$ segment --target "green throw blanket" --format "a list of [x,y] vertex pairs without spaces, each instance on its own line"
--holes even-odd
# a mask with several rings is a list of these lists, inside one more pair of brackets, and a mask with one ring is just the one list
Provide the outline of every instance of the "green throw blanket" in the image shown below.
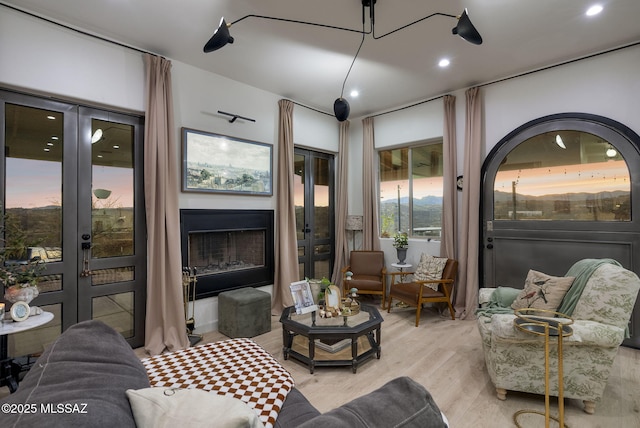
[[610,259],[583,259],[574,264],[564,276],[573,276],[575,279],[570,288],[566,294],[556,312],[559,312],[571,316],[582,294],[587,283],[593,272],[603,264],[609,263],[614,265],[621,266],[616,260]]
[[[576,277],[556,311],[571,316],[592,273],[603,264],[609,263],[614,265],[621,266],[616,260],[610,259],[583,259],[574,264],[565,275]],[[514,312],[510,305],[522,290],[509,287],[498,286],[492,294],[487,305],[476,310],[476,314],[485,316],[490,318],[494,314],[508,314]]]

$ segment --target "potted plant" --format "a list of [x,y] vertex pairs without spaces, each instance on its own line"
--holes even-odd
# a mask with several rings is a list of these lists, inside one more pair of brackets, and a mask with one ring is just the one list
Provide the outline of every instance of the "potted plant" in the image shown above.
[[398,260],[398,264],[404,264],[406,257],[408,245],[408,238],[407,233],[403,232],[397,232],[394,237],[394,241],[393,246],[396,248]]
[[43,261],[36,257],[23,263],[15,263],[7,262],[4,258],[4,252],[0,257],[2,264],[0,267],[0,281],[3,285],[5,290],[4,297],[7,301],[14,303],[18,301],[23,301],[29,304],[39,293],[37,285],[41,273],[45,267]]
[[45,261],[38,257],[28,258],[30,254],[29,249],[25,244],[23,234],[8,215],[4,215],[0,220],[4,220],[0,227],[0,231],[5,235],[8,231],[12,238],[10,241],[0,240],[5,245],[0,246],[0,283],[2,284],[4,293],[4,299],[12,303],[23,301],[28,304],[40,293],[37,286],[41,274],[45,268]]

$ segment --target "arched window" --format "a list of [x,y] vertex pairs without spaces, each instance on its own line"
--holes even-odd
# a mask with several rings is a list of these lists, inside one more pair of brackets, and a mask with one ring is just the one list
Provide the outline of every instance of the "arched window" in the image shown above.
[[583,221],[629,221],[631,217],[630,206],[631,183],[629,169],[625,160],[616,148],[615,143],[597,135],[578,130],[565,129],[545,132],[526,139],[515,147],[503,158],[496,174],[494,184],[494,220],[560,220]]

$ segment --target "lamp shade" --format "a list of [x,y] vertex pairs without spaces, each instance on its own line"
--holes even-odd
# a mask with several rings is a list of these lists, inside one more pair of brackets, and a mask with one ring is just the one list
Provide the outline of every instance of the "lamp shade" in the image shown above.
[[468,42],[478,45],[482,44],[483,41],[481,36],[469,19],[466,7],[459,19],[457,26],[452,29],[452,33],[458,35]]
[[230,35],[229,31],[229,27],[223,17],[220,22],[219,26],[216,30],[213,35],[205,45],[203,49],[204,52],[207,53],[217,50],[225,46],[226,44],[234,42],[234,38]]
[[334,103],[334,112],[335,116],[338,121],[342,122],[348,119],[350,111],[350,107],[348,102],[343,98],[337,98]]
[[359,231],[363,230],[363,216],[361,215],[348,215],[346,218],[346,224],[345,229],[351,231]]

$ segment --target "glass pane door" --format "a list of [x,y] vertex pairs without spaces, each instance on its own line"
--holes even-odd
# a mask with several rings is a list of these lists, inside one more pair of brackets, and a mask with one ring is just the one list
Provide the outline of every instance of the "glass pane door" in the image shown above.
[[140,138],[142,127],[140,118],[80,107],[80,129],[85,138],[81,140],[79,154],[80,160],[79,175],[86,178],[78,182],[78,222],[80,237],[78,262],[80,267],[79,282],[79,317],[83,319],[98,319],[113,327],[129,340],[136,342],[143,336],[145,293],[144,281],[146,264],[142,202],[142,168],[136,169],[136,160],[140,161],[142,154]]
[[[39,295],[31,304],[54,314],[53,321],[40,328],[9,336],[7,340],[8,354],[13,357],[39,353],[63,331],[77,322],[90,319],[99,319],[115,328],[135,347],[144,344],[144,308],[146,297],[146,253],[142,177],[142,118],[86,108],[10,92],[0,91],[0,143],[2,151],[0,193],[4,218],[3,248],[8,250],[5,264],[24,266],[28,260],[38,257],[46,265],[38,283]],[[97,129],[102,129],[102,138],[97,138]]]
[[332,155],[300,149],[295,149],[295,182],[294,186],[295,196],[296,218],[300,278],[331,278],[334,249],[334,159]]

